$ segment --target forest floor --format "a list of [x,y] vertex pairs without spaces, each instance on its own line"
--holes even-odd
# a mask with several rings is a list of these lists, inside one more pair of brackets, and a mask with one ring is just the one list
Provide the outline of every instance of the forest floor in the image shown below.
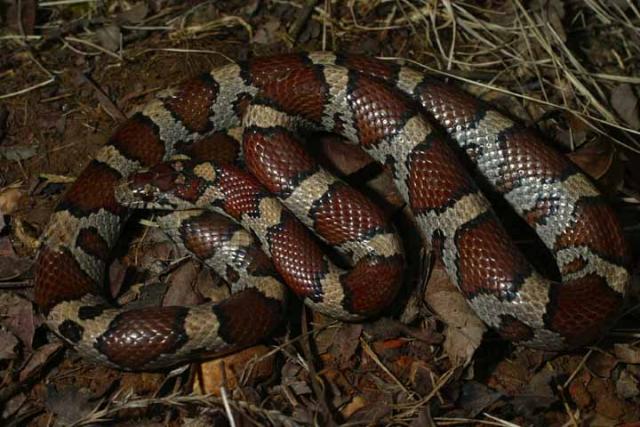
[[[519,0],[482,1],[374,0],[323,1],[284,0],[174,1],[73,0],[69,1],[2,0],[0,12],[0,424],[5,425],[260,425],[411,425],[572,426],[640,425],[640,312],[638,308],[640,220],[640,11],[635,1]],[[537,130],[592,178],[615,206],[635,255],[631,296],[625,313],[607,336],[593,346],[560,355],[505,344],[476,319],[436,263],[432,269],[387,173],[358,151],[329,136],[318,137],[312,148],[346,180],[382,201],[406,237],[410,254],[407,288],[389,313],[365,323],[345,324],[314,314],[293,301],[288,321],[271,341],[219,360],[194,364],[170,372],[126,373],[87,362],[48,331],[33,303],[33,269],[39,238],[61,194],[118,125],[161,90],[185,78],[229,62],[276,53],[325,49],[399,60],[457,84]],[[184,305],[225,295],[226,285],[196,261],[181,258],[165,237],[143,222],[129,225],[129,250],[114,259],[107,284],[113,296],[151,304]],[[508,227],[524,250],[531,245],[531,233],[516,222]]]

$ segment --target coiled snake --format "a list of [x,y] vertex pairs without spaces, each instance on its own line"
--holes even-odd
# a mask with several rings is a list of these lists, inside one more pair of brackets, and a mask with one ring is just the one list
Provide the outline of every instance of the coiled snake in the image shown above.
[[[392,172],[396,185],[410,207],[422,234],[437,250],[450,277],[480,317],[507,339],[526,345],[558,351],[585,344],[600,336],[619,312],[629,281],[627,248],[616,216],[592,184],[568,161],[530,131],[452,85],[431,78],[406,67],[369,58],[321,52],[257,58],[244,63],[223,66],[162,93],[120,127],[63,196],[45,232],[36,270],[36,302],[46,314],[49,327],[86,357],[126,370],[153,369],[180,363],[206,354],[230,352],[255,343],[269,335],[281,320],[284,292],[279,277],[311,306],[342,319],[355,320],[376,313],[393,300],[404,269],[401,246],[391,225],[371,202],[320,168],[297,142],[298,133],[309,128],[334,132],[359,145]],[[235,294],[222,303],[188,307],[159,307],[126,310],[109,305],[97,295],[111,251],[130,210],[119,203],[133,193],[143,205],[161,201],[184,207],[213,207],[227,216],[199,211],[167,213],[162,220],[187,249],[204,259],[234,286]],[[455,151],[464,152],[482,178],[492,185],[536,231],[557,261],[563,282],[555,283],[537,273],[511,241]],[[224,150],[227,142],[217,132],[243,124],[243,156],[250,175],[227,163],[163,162],[192,142],[207,138]],[[344,271],[329,261],[302,223],[313,228],[320,238],[351,258],[353,268]],[[447,132],[457,149],[430,124],[431,120]],[[120,190],[117,200],[114,190],[120,181],[132,177]],[[131,176],[135,171],[162,163],[153,170]],[[254,234],[272,261],[255,245]],[[246,232],[231,217],[252,231]]]

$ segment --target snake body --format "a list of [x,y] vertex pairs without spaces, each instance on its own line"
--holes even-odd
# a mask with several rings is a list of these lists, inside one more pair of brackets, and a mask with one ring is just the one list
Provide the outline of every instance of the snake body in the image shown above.
[[[271,334],[282,316],[283,281],[313,307],[342,319],[356,320],[378,312],[392,301],[401,280],[404,265],[401,246],[392,226],[368,200],[320,168],[298,143],[298,134],[312,128],[336,133],[362,148],[390,170],[401,195],[405,198],[427,243],[437,251],[449,275],[479,316],[504,337],[520,344],[559,351],[588,343],[600,336],[618,315],[630,280],[628,251],[617,217],[590,181],[567,160],[530,131],[453,85],[429,77],[407,67],[363,57],[319,52],[266,57],[221,67],[164,92],[121,125],[66,192],[45,231],[37,262],[35,298],[47,317],[48,326],[84,356],[118,368],[131,370],[152,369],[181,363],[203,355],[226,353],[255,343]],[[236,293],[227,301],[193,307],[116,308],[98,296],[107,261],[129,212],[113,189],[129,176],[128,187],[164,190],[175,204],[218,209],[223,215],[199,211],[166,213],[163,220],[187,249],[202,258],[233,285]],[[562,280],[558,283],[542,277],[516,248],[458,156],[463,152],[479,176],[500,193],[535,230],[556,259]],[[218,132],[243,125],[243,156],[249,174],[228,163],[162,163],[199,140],[209,139],[223,152],[227,147]],[[320,239],[334,246],[350,260],[351,269],[338,268],[323,253],[303,224],[315,230]],[[230,218],[240,222],[253,233],[244,232]],[[158,164],[151,172],[135,173]]]

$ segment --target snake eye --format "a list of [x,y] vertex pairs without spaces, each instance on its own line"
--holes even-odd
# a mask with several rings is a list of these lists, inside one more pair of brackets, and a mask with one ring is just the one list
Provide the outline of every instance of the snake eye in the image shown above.
[[143,201],[148,202],[153,202],[155,199],[155,187],[149,184],[145,184],[140,190],[138,195]]

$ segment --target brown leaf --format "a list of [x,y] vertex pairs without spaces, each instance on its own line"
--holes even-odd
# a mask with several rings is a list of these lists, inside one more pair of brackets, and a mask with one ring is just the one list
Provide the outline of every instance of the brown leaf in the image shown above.
[[149,12],[149,8],[146,2],[139,2],[131,7],[127,10],[122,12],[117,15],[116,20],[118,23],[133,24],[138,24],[142,22]]
[[428,395],[433,389],[433,378],[438,376],[432,370],[432,365],[422,360],[416,360],[411,363],[409,374],[409,381],[413,390],[414,390],[422,395]]
[[351,175],[374,161],[360,146],[345,143],[343,139],[333,135],[329,135],[321,138],[321,147],[322,153],[336,170],[344,175]]
[[352,413],[347,424],[356,425],[390,425],[382,420],[388,419],[392,412],[392,407],[389,403],[394,400],[390,392],[381,392],[377,390],[368,390],[363,396],[365,406],[359,410]]
[[465,417],[474,418],[487,408],[490,405],[497,401],[503,395],[500,393],[495,391],[483,384],[473,381],[465,382],[462,387],[462,392],[458,402],[465,411]]
[[349,323],[343,323],[338,329],[333,337],[333,344],[331,347],[331,352],[336,358],[338,362],[338,367],[343,368],[349,366],[349,362],[354,355],[359,345],[360,336],[362,335],[363,327],[361,323],[357,324]]
[[51,359],[51,357],[64,348],[64,346],[61,341],[51,342],[36,349],[29,359],[24,367],[20,372],[18,381],[23,382],[30,377]]
[[16,359],[17,355],[15,349],[19,342],[15,335],[8,331],[2,327],[0,327],[0,360]]
[[220,395],[220,388],[224,386],[228,390],[234,389],[241,384],[254,384],[271,376],[275,365],[275,353],[267,356],[271,351],[267,346],[259,345],[228,356],[202,363],[193,387],[194,393]]
[[591,395],[588,390],[587,385],[591,377],[588,371],[584,371],[584,373],[575,378],[570,384],[568,390],[570,395],[572,399],[576,404],[580,408],[586,408],[591,404],[593,399]]
[[566,42],[566,38],[567,39],[563,24],[563,19],[565,15],[565,10],[563,1],[558,0],[552,0],[548,1],[545,1],[546,5],[545,10],[546,14],[546,18],[549,23],[553,28],[559,37],[562,42]]
[[12,280],[17,278],[21,276],[26,272],[30,270],[32,264],[31,260],[26,258],[22,258],[15,256],[9,256],[0,258],[0,281]]
[[0,238],[0,257],[13,257],[17,256],[10,238],[7,236]]
[[230,290],[228,285],[214,272],[207,268],[202,268],[197,276],[194,288],[195,292],[205,298],[209,299],[213,302],[219,302],[230,297]]
[[638,100],[630,84],[625,83],[619,85],[612,90],[611,95],[611,104],[614,109],[619,115],[631,128],[636,130],[640,129],[640,118]]
[[628,181],[625,176],[625,164],[621,159],[621,155],[612,143],[603,139],[599,139],[594,142],[583,146],[578,150],[573,153],[569,154],[569,158],[589,175],[598,180],[599,188],[608,194],[612,195],[621,189],[623,183]]
[[545,127],[545,132],[550,134],[553,133],[555,140],[561,143],[564,147],[573,148],[582,146],[586,140],[588,133],[590,129],[585,121],[570,112],[564,112],[561,116],[561,120],[549,120],[549,125]]
[[31,251],[35,251],[39,246],[39,241],[37,237],[36,231],[30,223],[24,220],[18,216],[13,217],[13,236],[27,249]]
[[625,369],[620,372],[620,376],[616,381],[616,392],[619,397],[623,399],[629,399],[636,398],[640,393],[640,389],[638,383],[638,379],[636,379],[634,375],[630,373],[628,369]]
[[38,151],[39,145],[34,143],[35,144],[20,144],[4,147],[0,147],[0,159],[4,158],[9,161],[19,161],[26,160],[36,155]]
[[383,317],[372,322],[368,322],[364,324],[365,332],[370,339],[374,341],[387,340],[394,339],[400,337],[411,337],[429,344],[438,344],[442,342],[442,336],[439,334],[434,321],[430,322],[427,320],[421,328],[413,328],[395,319],[388,317]]
[[595,179],[600,179],[605,175],[611,166],[615,157],[615,150],[610,142],[600,140],[596,142],[584,145],[577,150],[567,155],[571,161],[581,168],[586,173]]
[[496,367],[492,370],[491,375],[488,381],[488,385],[492,388],[496,389],[508,396],[516,396],[520,394],[523,389],[527,386],[530,378],[530,374],[528,369],[524,364],[505,359],[499,361]]
[[15,415],[17,414],[20,409],[25,407],[24,403],[28,401],[27,396],[23,393],[19,393],[11,398],[3,404],[2,419],[8,420],[11,419],[16,419]]
[[267,45],[272,44],[278,41],[277,33],[280,27],[281,22],[278,18],[270,17],[263,25],[258,28],[253,38],[253,42],[259,44]]
[[436,264],[428,283],[425,298],[426,302],[447,326],[445,333],[444,349],[451,359],[454,366],[462,366],[470,361],[475,351],[479,346],[486,328],[482,321],[478,318],[469,306],[465,298],[450,281],[442,265]]
[[62,425],[71,425],[88,415],[94,407],[94,404],[90,402],[93,397],[86,389],[82,389],[74,386],[66,386],[59,391],[52,385],[47,386],[47,394],[45,402],[45,406],[52,412],[57,415],[57,421]]
[[613,368],[618,364],[618,360],[614,356],[607,353],[601,352],[596,352],[587,360],[586,365],[592,372],[602,378],[610,378]]
[[613,420],[617,420],[624,416],[625,412],[625,406],[623,402],[616,396],[612,394],[606,394],[599,397],[596,402],[595,411],[600,414],[608,418]]
[[[128,372],[121,375],[120,385],[122,390],[132,390],[139,394],[154,393],[162,387],[162,384],[167,380],[167,375],[162,373],[150,372]],[[111,384],[106,382],[99,392],[103,393],[110,388]]]
[[552,383],[557,373],[550,369],[543,369],[535,374],[529,381],[524,390],[514,400],[514,405],[518,411],[530,417],[533,416],[533,410],[540,408],[547,408],[557,402],[558,398],[555,394],[552,388]]
[[120,259],[116,258],[109,266],[109,288],[112,296],[119,295],[121,291],[126,278],[128,269],[127,268]]
[[618,343],[614,345],[614,350],[615,354],[619,361],[630,364],[640,364],[640,347],[636,345],[634,346],[630,344],[624,343]]
[[343,407],[340,412],[341,412],[342,416],[346,419],[350,418],[354,413],[360,410],[366,406],[367,402],[364,396],[361,395],[357,395],[352,398],[352,400]]
[[246,0],[244,6],[240,9],[241,15],[246,16],[248,17],[253,15],[258,9],[260,5],[260,1],[258,0]]
[[199,274],[199,270],[194,262],[185,262],[170,273],[167,279],[168,287],[167,292],[163,299],[163,305],[168,306],[174,306],[193,305],[202,302],[202,298],[194,291],[194,286]]
[[[390,173],[385,173],[380,174],[376,177],[367,182],[367,187],[372,189],[377,194],[389,205],[387,211],[392,213],[401,207],[406,203],[397,188]],[[383,208],[387,208],[387,206],[383,206]]]
[[9,186],[11,187],[6,187],[0,190],[0,215],[10,215],[14,213],[19,206],[21,201],[25,194],[25,192],[18,188]]
[[138,265],[140,269],[147,270],[152,274],[158,275],[166,272],[168,261],[174,260],[180,256],[180,252],[178,247],[173,242],[169,240],[165,233],[158,229],[151,227],[145,237],[145,243]]
[[98,28],[95,33],[98,40],[99,44],[109,51],[115,52],[119,50],[120,48],[121,31],[119,27],[115,25],[109,25],[104,27]]
[[[298,362],[292,358],[287,358],[280,371],[281,381],[282,384],[287,386],[296,396],[312,394],[309,384],[306,372]],[[324,357],[330,354],[326,353],[321,356],[324,360]],[[303,380],[298,379],[303,377]]]
[[26,349],[30,350],[35,330],[35,323],[33,313],[32,303],[29,301],[11,292],[0,293],[0,316],[3,320],[3,324],[14,334],[18,337]]

